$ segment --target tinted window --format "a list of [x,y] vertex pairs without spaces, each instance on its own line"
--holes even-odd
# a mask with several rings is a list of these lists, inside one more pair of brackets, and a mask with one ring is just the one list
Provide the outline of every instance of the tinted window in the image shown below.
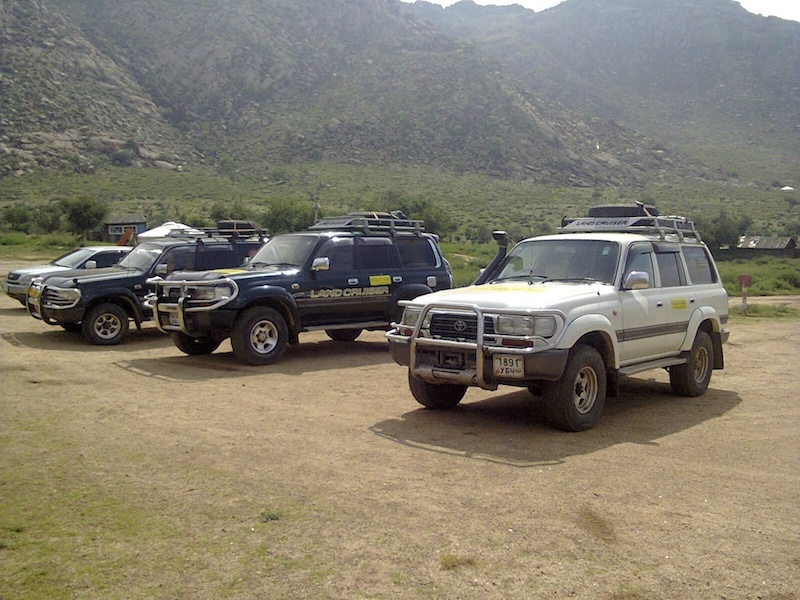
[[358,268],[366,270],[383,270],[398,266],[398,259],[396,251],[390,239],[386,238],[361,238],[356,248]]
[[686,284],[684,277],[678,253],[670,252],[668,253],[660,253],[656,254],[657,261],[660,273],[662,287],[674,287]]
[[117,251],[112,252],[98,253],[93,259],[96,263],[97,268],[107,267],[115,265],[120,259],[123,255],[122,253]]
[[239,262],[232,248],[223,246],[212,248],[204,248],[201,252],[197,252],[196,263],[197,270],[209,270],[237,266]]
[[701,247],[687,247],[682,247],[682,252],[687,266],[689,277],[692,283],[697,284],[707,284],[716,282],[716,275],[711,265],[711,262],[705,249]]
[[167,268],[167,273],[171,273],[175,271],[190,270],[194,270],[194,266],[195,248],[184,246],[182,247],[174,248],[167,250],[157,263],[160,264],[166,264]]
[[395,241],[403,266],[410,267],[436,267],[438,262],[437,257],[428,239],[420,237],[398,237]]
[[317,257],[328,257],[330,265],[329,270],[340,272],[353,270],[354,263],[353,256],[353,238],[332,238],[324,243],[316,254]]

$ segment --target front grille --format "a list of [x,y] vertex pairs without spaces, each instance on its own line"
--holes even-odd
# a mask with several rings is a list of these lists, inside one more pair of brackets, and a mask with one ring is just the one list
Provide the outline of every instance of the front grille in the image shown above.
[[[477,315],[449,314],[434,313],[431,316],[430,331],[432,338],[441,339],[456,341],[477,341]],[[494,324],[493,319],[488,316],[484,318],[484,335],[494,335]]]

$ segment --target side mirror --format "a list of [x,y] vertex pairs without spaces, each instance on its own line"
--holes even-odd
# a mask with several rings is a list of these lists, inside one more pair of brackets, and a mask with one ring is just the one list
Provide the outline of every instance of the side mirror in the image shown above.
[[625,290],[638,290],[650,288],[650,281],[648,273],[641,271],[630,271],[625,278],[623,286]]
[[87,269],[94,269],[98,266],[95,260],[90,260],[85,263],[84,268]]
[[311,270],[316,272],[321,271],[328,271],[330,268],[330,261],[328,257],[319,257],[314,259],[312,263]]
[[160,276],[167,275],[168,271],[168,267],[167,264],[163,263],[158,265],[157,265],[154,270],[154,274]]

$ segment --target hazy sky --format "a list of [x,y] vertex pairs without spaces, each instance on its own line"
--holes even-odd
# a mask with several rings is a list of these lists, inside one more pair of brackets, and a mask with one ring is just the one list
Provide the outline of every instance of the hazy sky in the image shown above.
[[[800,0],[740,0],[740,4],[748,11],[766,16],[777,16],[784,19],[800,21]],[[563,0],[475,0],[478,5],[503,5],[518,4],[538,12],[558,4]],[[445,7],[454,4],[459,0],[427,0]],[[413,2],[413,0],[402,0],[408,2]]]

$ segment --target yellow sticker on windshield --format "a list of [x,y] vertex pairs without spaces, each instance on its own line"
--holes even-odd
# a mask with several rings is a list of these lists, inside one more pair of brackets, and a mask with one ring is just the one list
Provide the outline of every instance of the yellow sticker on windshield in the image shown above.
[[387,275],[381,275],[379,276],[370,276],[369,281],[371,286],[391,285],[391,276]]

